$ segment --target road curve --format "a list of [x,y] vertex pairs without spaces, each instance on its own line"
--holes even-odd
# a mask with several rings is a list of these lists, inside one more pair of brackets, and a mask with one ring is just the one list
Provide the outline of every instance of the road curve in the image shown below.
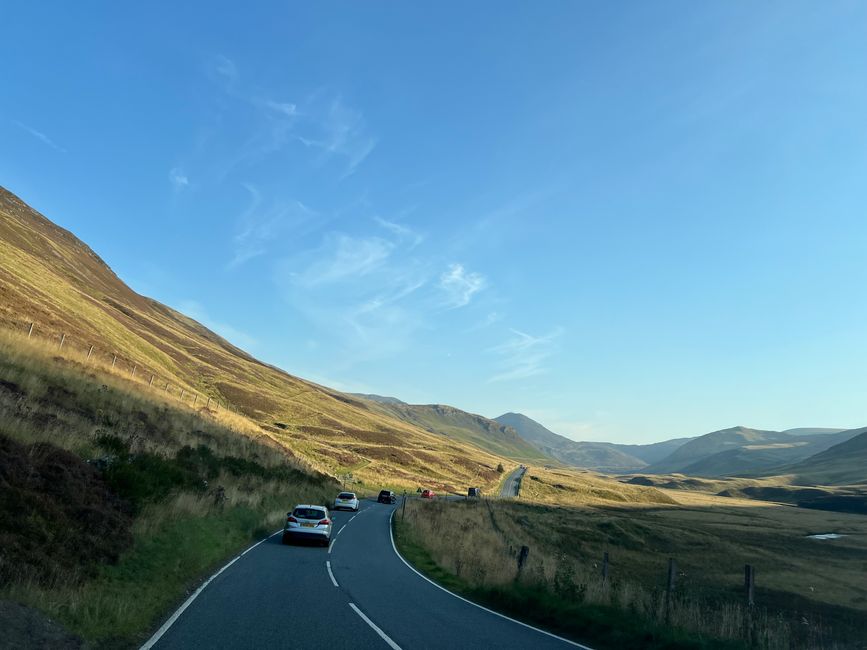
[[500,492],[500,497],[518,497],[521,481],[526,470],[525,466],[521,466],[512,471],[509,476],[503,482]]
[[399,556],[392,545],[389,519],[395,507],[364,502],[360,513],[333,513],[335,538],[331,549],[309,546],[282,546],[279,534],[256,546],[216,576],[175,621],[152,646],[160,650],[171,650],[194,647],[221,648],[389,648],[401,650],[455,648],[546,649],[576,647],[573,643],[500,616],[450,594],[413,571]]

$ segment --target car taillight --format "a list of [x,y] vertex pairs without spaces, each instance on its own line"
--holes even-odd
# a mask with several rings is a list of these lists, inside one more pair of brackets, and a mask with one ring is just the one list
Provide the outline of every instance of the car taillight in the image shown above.
[[296,523],[298,523],[298,521],[295,517],[290,515],[287,519],[287,522]]
[[318,525],[330,525],[331,523],[331,521],[327,518],[323,519],[318,522]]

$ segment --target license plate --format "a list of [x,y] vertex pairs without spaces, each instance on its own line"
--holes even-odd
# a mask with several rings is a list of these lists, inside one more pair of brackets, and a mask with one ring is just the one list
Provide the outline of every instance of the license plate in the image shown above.
[[302,523],[301,526],[303,527],[307,527],[311,528],[316,526],[316,524],[312,523]]

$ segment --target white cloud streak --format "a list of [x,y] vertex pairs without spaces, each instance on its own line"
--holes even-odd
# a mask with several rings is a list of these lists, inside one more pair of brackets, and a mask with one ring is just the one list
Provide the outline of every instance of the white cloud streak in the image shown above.
[[296,283],[306,288],[310,288],[365,276],[382,267],[394,249],[394,243],[378,237],[357,238],[338,233],[330,235],[317,256],[319,258],[303,271],[294,276]]
[[179,191],[189,186],[189,179],[180,168],[176,167],[170,170],[169,175],[169,181],[175,191]]
[[12,122],[18,127],[28,133],[33,137],[50,147],[61,153],[67,153],[67,150],[57,144],[44,133],[23,123],[18,121]]
[[563,330],[559,328],[544,336],[533,336],[515,329],[511,329],[512,337],[502,344],[488,350],[502,358],[498,365],[500,371],[487,381],[491,382],[510,381],[528,378],[545,373],[547,370],[544,366],[544,362],[554,353],[557,339],[561,336]]
[[229,269],[237,268],[252,259],[266,253],[280,237],[291,231],[297,236],[305,231],[319,217],[313,210],[297,200],[277,201],[265,206],[260,191],[253,184],[246,183],[242,185],[251,196],[248,205],[240,219],[240,229],[234,238],[235,253],[228,265]]
[[458,308],[469,304],[473,296],[487,286],[487,281],[481,274],[467,271],[462,264],[453,263],[440,275],[439,286],[446,296],[446,303],[449,308]]

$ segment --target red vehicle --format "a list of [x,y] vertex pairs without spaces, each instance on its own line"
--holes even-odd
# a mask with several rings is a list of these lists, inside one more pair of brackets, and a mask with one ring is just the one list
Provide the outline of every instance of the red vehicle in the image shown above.
[[421,498],[430,499],[434,499],[436,495],[435,494],[432,490],[426,489],[421,493]]

